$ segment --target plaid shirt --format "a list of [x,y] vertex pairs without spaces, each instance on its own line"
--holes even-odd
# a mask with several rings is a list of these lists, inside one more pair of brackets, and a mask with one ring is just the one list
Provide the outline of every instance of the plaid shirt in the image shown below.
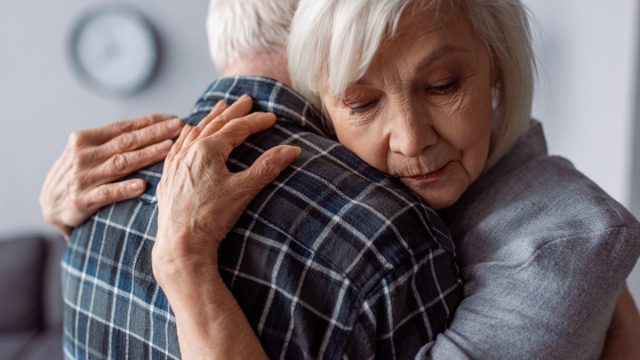
[[[222,277],[235,296],[267,353],[271,358],[412,358],[421,346],[444,330],[462,296],[462,288],[454,256],[454,247],[448,231],[435,213],[399,183],[370,167],[329,137],[318,111],[282,83],[263,78],[240,77],[220,79],[211,85],[186,121],[191,124],[197,124],[220,98],[232,102],[246,92],[255,98],[255,110],[275,112],[278,116],[277,124],[266,132],[255,135],[233,152],[228,165],[233,172],[244,169],[269,147],[284,143],[300,146],[304,151],[290,167],[254,199],[221,247],[219,260]],[[140,198],[104,207],[88,221],[74,230],[63,260],[63,286],[65,307],[64,349],[66,358],[175,359],[180,357],[174,316],[167,300],[152,275],[151,252],[157,229],[157,200],[154,193],[164,166],[160,163],[132,175],[147,180],[149,187]]]

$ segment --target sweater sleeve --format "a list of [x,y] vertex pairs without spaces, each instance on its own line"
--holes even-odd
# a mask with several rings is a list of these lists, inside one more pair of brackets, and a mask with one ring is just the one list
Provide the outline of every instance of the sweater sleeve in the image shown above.
[[627,277],[636,262],[640,248],[640,233],[636,227],[613,227],[596,234],[589,234],[550,241],[538,249],[524,263],[492,262],[478,263],[464,269],[465,287],[465,297],[456,311],[450,327],[421,349],[416,358],[451,359],[475,358],[490,359],[514,359],[525,358],[548,359],[597,359],[601,352],[612,312]]

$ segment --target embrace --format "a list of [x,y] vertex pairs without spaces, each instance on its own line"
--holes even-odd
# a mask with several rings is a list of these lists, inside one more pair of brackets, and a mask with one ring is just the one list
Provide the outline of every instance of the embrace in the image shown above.
[[640,253],[640,225],[636,218],[565,160],[548,154],[541,124],[530,118],[535,70],[526,8],[517,0],[211,0],[207,25],[211,55],[220,75],[197,101],[191,114],[183,119],[157,115],[117,122],[98,129],[75,132],[47,177],[40,198],[45,218],[69,238],[63,261],[64,353],[70,359],[288,358],[589,359],[639,356],[640,316],[624,284]]

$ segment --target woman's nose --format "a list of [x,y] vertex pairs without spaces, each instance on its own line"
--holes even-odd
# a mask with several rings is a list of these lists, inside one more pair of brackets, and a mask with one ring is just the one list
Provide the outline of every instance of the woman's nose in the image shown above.
[[431,120],[421,111],[405,109],[392,123],[391,130],[390,142],[389,146],[391,151],[398,153],[406,157],[416,157],[421,155],[426,148],[436,143],[438,137]]

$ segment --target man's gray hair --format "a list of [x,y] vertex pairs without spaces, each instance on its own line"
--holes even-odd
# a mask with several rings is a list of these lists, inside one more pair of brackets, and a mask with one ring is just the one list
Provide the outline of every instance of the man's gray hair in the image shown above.
[[469,19],[474,30],[489,49],[494,79],[494,127],[491,150],[487,164],[488,168],[499,160],[528,128],[531,114],[535,68],[527,10],[520,0],[322,0],[301,0],[292,24],[288,47],[288,57],[290,73],[294,87],[317,106],[321,106],[320,91],[325,85],[333,97],[339,98],[350,84],[360,79],[368,69],[384,38],[394,34],[403,11],[411,5],[419,6],[437,13],[443,4],[450,4],[452,9],[459,11]]
[[223,72],[226,67],[238,60],[242,56],[277,51],[284,53],[292,19],[298,4],[299,0],[211,0],[206,24],[208,37],[210,54],[218,72]]

